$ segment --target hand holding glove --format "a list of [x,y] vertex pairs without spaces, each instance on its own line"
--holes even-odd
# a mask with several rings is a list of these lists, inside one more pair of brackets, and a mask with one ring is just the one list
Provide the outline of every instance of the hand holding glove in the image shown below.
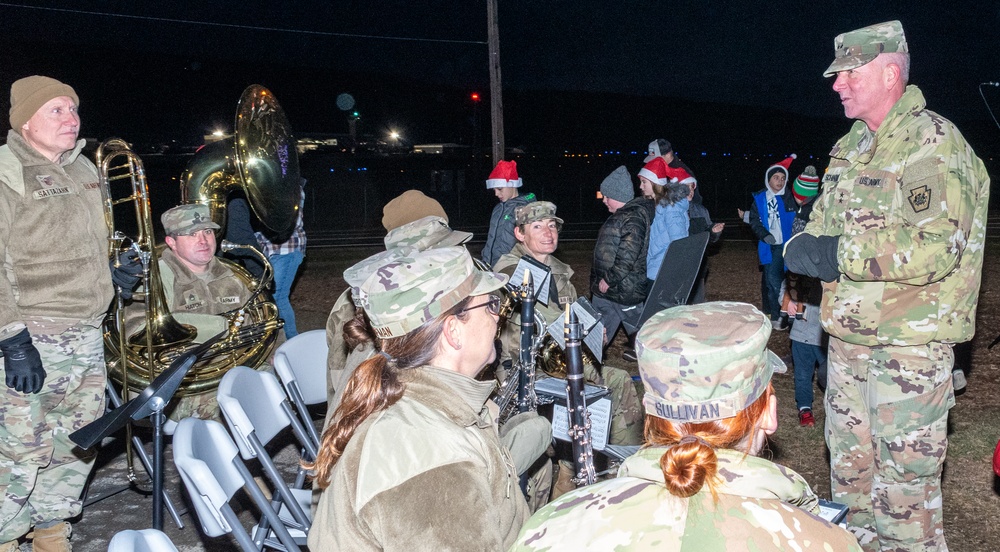
[[0,350],[3,354],[6,386],[22,393],[38,393],[41,389],[46,376],[39,353],[34,345],[27,329],[23,329],[22,331],[0,342]]
[[111,271],[113,283],[120,288],[123,299],[130,299],[132,290],[137,284],[141,278],[143,267],[138,254],[133,249],[129,249],[122,252],[114,259],[110,260],[109,264]]

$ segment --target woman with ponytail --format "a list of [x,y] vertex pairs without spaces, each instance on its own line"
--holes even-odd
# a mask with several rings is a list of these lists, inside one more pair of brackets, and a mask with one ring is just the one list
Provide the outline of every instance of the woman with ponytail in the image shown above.
[[861,551],[854,536],[845,530],[818,517],[818,499],[804,479],[795,472],[758,456],[777,426],[776,398],[770,382],[773,373],[786,371],[783,362],[766,347],[772,328],[766,316],[748,303],[716,302],[670,308],[651,317],[636,336],[639,370],[645,389],[644,403],[646,414],[644,447],[622,463],[617,478],[574,490],[541,509],[526,523],[512,550],[660,550]]
[[316,486],[323,488],[308,539],[310,550],[502,550],[509,546],[529,514],[509,452],[501,445],[492,414],[486,404],[495,384],[473,379],[494,358],[499,295],[490,294],[505,284],[507,276],[478,270],[464,247],[447,247],[385,258],[379,256],[362,262],[379,263],[378,267],[364,267],[371,275],[358,287],[358,301],[365,313],[346,324],[345,337],[356,347],[370,341],[377,352],[359,365],[347,382],[331,423],[324,433],[318,457],[312,465]]

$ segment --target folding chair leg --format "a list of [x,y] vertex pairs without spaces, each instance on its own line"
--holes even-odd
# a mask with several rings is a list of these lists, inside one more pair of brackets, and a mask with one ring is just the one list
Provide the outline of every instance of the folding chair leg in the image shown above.
[[254,480],[252,475],[240,459],[234,458],[233,463],[236,468],[241,474],[244,480],[244,488],[247,490],[269,524],[281,543],[287,551],[296,551],[301,550],[290,534],[287,528],[278,516],[277,512],[273,509],[265,496]]
[[225,520],[232,529],[231,533],[236,539],[241,548],[245,552],[259,552],[261,547],[253,540],[242,525],[241,521],[237,515],[233,510],[230,504],[227,503],[222,505],[220,510]]
[[281,404],[282,409],[290,421],[292,429],[300,443],[306,448],[308,455],[307,460],[315,460],[318,454],[318,448],[313,442],[311,438],[306,432],[303,423],[295,412],[290,403],[286,399]]
[[320,440],[318,433],[309,416],[308,408],[302,395],[297,383],[293,382],[289,387],[289,391],[296,410],[300,413],[301,420],[314,446],[318,449]]
[[[278,471],[271,458],[266,454],[258,454],[258,458],[263,469],[274,485],[281,499],[288,508],[296,522],[302,526],[304,532],[308,533],[311,527],[311,522],[309,518],[290,491],[287,485]],[[256,434],[250,434],[251,445],[258,450],[265,450],[262,444]]]

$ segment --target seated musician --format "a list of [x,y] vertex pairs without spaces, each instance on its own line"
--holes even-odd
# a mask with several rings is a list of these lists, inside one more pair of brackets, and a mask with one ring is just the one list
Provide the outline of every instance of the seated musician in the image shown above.
[[370,329],[357,318],[347,324],[356,335],[365,335],[378,352],[360,364],[349,379],[331,426],[325,430],[315,465],[316,486],[324,487],[308,538],[310,550],[506,550],[529,515],[512,458],[499,439],[495,419],[488,402],[495,383],[478,381],[474,377],[495,358],[494,342],[500,301],[495,292],[508,278],[478,269],[464,247],[454,246],[403,255],[374,271],[357,289]]
[[[549,267],[553,284],[548,306],[536,302],[536,309],[550,325],[564,310],[564,306],[577,300],[577,292],[570,280],[573,274],[572,268],[554,256],[563,220],[556,216],[556,206],[550,202],[540,201],[520,207],[515,212],[515,225],[514,233],[517,243],[510,253],[502,256],[494,267],[495,271],[512,275],[522,256],[529,256]],[[643,414],[634,383],[626,371],[615,367],[604,366],[600,373],[588,362],[584,368],[584,375],[590,383],[607,386],[611,392],[612,410],[611,432],[608,439],[610,444],[621,445],[636,445],[641,442]],[[520,320],[516,313],[509,320],[501,335],[504,362],[519,355]],[[556,496],[565,490],[573,487],[569,480],[571,469],[563,462],[554,490]]]
[[780,359],[766,348],[772,328],[765,314],[746,303],[718,302],[670,308],[651,317],[637,334],[638,368],[645,387],[645,447],[622,463],[618,477],[570,492],[542,508],[526,523],[511,550],[660,550],[861,551],[853,534],[818,517],[818,499],[806,481],[796,472],[758,456],[768,438],[777,428],[776,396],[770,382],[773,372],[785,369]]
[[[388,232],[384,240],[386,251],[370,257],[345,270],[344,277],[350,287],[342,293],[329,315],[326,328],[329,349],[327,378],[329,400],[324,430],[330,426],[334,412],[340,404],[348,381],[357,367],[377,352],[366,332],[358,332],[358,328],[366,328],[366,322],[362,309],[355,307],[361,296],[360,286],[375,270],[397,258],[423,251],[460,246],[472,238],[472,234],[451,229],[443,209],[437,201],[416,190],[409,190],[391,201],[384,207],[383,223]],[[533,412],[515,415],[500,430],[501,441],[510,451],[519,475],[523,473],[537,461],[551,442],[551,426],[546,419]],[[543,494],[547,497],[551,485],[550,476],[534,473],[526,485],[528,495]],[[539,506],[548,500],[532,503]]]
[[[167,248],[162,251],[158,264],[166,305],[174,319],[183,324],[194,326],[198,332],[194,342],[202,342],[228,329],[228,320],[221,314],[241,307],[249,298],[251,292],[233,270],[215,256],[217,246],[215,232],[221,227],[211,220],[208,206],[200,204],[184,204],[168,210],[161,215]],[[171,419],[178,420],[190,416],[206,419],[217,419],[220,411],[213,391],[173,399],[166,411]],[[142,328],[135,325],[141,319],[140,310],[143,305],[133,304],[127,308],[129,335]],[[269,370],[270,366],[263,362],[257,369]]]
[[226,328],[226,319],[217,315],[236,309],[243,305],[250,296],[250,290],[235,274],[231,268],[220,261],[215,255],[217,246],[215,232],[221,227],[211,220],[208,206],[200,204],[187,204],[175,207],[163,213],[161,219],[166,235],[165,241],[167,246],[159,260],[160,273],[168,308],[178,321],[194,325],[198,330],[199,340],[207,339]]
[[[388,233],[384,241],[387,251],[410,247],[420,250],[459,245],[463,244],[473,237],[471,233],[452,230],[448,225],[448,218],[440,203],[417,190],[408,190],[385,205],[383,211],[383,224]],[[371,348],[360,347],[358,351],[344,341],[344,326],[360,312],[356,307],[352,292],[368,275],[355,273],[356,282],[352,281],[350,271],[345,275],[349,286],[338,298],[328,317],[326,328],[328,349],[327,374],[329,404],[326,425],[339,402],[344,385],[357,365],[373,353]],[[360,263],[356,266],[371,266],[371,263]]]

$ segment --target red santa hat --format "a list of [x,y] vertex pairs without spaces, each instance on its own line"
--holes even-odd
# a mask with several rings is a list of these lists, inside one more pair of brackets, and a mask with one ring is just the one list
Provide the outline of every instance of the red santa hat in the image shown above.
[[780,171],[784,172],[786,179],[786,184],[790,177],[789,169],[793,160],[797,158],[796,154],[792,153],[788,157],[781,161],[770,166],[765,173],[765,186],[767,185],[771,177],[775,172]]
[[654,184],[665,186],[669,183],[668,171],[670,170],[665,161],[661,157],[657,157],[645,164],[643,168],[638,172],[638,176],[647,178]]
[[694,184],[696,180],[684,169],[680,167],[674,168],[667,165],[667,171],[666,176],[671,183]]
[[507,187],[522,187],[522,181],[518,175],[515,161],[507,161],[501,160],[493,170],[486,181],[486,185],[487,189]]

